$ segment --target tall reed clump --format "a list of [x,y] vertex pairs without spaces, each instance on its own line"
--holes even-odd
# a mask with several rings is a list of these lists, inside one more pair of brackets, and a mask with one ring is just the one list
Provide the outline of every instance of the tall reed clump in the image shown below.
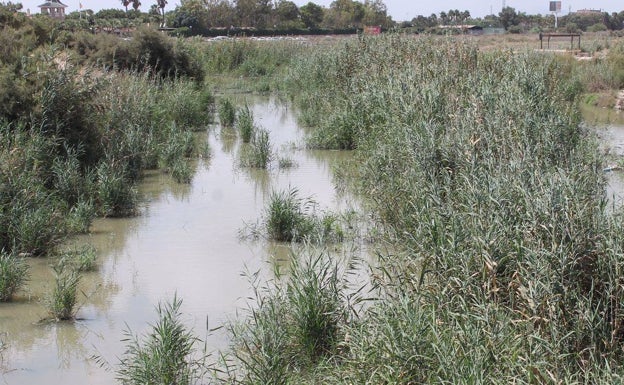
[[247,77],[267,77],[277,75],[282,68],[286,67],[292,58],[297,54],[306,51],[309,47],[299,42],[257,42],[237,39],[232,41],[216,42],[207,45],[203,44],[200,50],[203,54],[203,60],[207,75],[226,74]]
[[232,127],[236,120],[236,109],[232,101],[229,98],[219,99],[218,106],[218,110],[219,120],[222,127]]
[[15,293],[25,285],[29,277],[29,268],[24,259],[15,255],[9,253],[4,250],[0,250],[0,302],[10,301]]
[[301,197],[297,188],[292,188],[288,190],[274,191],[270,194],[268,203],[262,219],[262,225],[269,239],[282,242],[310,242],[314,243],[337,242],[343,241],[346,235],[345,227],[340,215],[329,212],[320,212],[318,205],[311,197],[305,198]]
[[159,304],[157,308],[158,320],[144,337],[135,336],[131,331],[126,331],[126,349],[116,370],[116,378],[124,385],[159,384],[175,384],[188,385],[198,383],[203,377],[207,369],[205,360],[208,356],[197,351],[198,338],[182,323],[180,309],[183,301],[175,296],[171,302]]
[[250,144],[242,149],[241,154],[241,164],[245,167],[264,169],[269,168],[270,164],[274,157],[274,153],[272,148],[268,131],[263,128],[259,128],[255,131]]
[[[614,230],[621,226],[621,217],[608,212],[602,163],[595,136],[581,124],[577,104],[579,88],[565,61],[555,57],[505,51],[481,52],[474,46],[448,39],[409,39],[391,35],[378,38],[362,38],[334,52],[308,56],[295,66],[292,81],[307,92],[298,99],[315,107],[307,113],[316,116],[322,140],[342,137],[342,132],[352,132],[359,162],[360,192],[366,197],[389,238],[406,257],[385,259],[381,267],[389,274],[380,284],[380,303],[371,308],[365,321],[352,330],[347,359],[330,370],[335,374],[329,383],[411,383],[429,381],[455,383],[472,382],[603,382],[621,371],[622,328],[621,281],[623,242]],[[309,100],[323,94],[333,94],[332,106]]]
[[355,300],[347,295],[348,282],[347,275],[351,273],[353,266],[342,268],[324,252],[309,251],[293,257],[289,277],[281,277],[278,272],[276,279],[260,289],[255,282],[255,304],[250,306],[248,316],[240,322],[230,325],[229,329],[232,337],[232,347],[228,364],[229,376],[223,380],[227,383],[254,384],[286,384],[292,381],[303,381],[302,373],[308,373],[317,363],[334,355],[345,337],[344,328],[354,316],[351,306]]
[[256,129],[253,114],[248,105],[246,105],[239,109],[237,114],[236,127],[240,134],[241,140],[245,143],[250,143],[254,136]]
[[78,287],[81,277],[78,271],[64,264],[59,264],[54,267],[55,279],[55,283],[51,292],[45,300],[46,306],[51,317],[58,321],[62,321],[73,320],[77,311],[78,299]]
[[269,238],[278,241],[296,241],[301,240],[309,236],[314,227],[311,217],[311,212],[315,205],[312,200],[300,198],[297,188],[291,188],[290,190],[278,192],[272,192],[269,198],[268,206],[265,211],[265,226]]

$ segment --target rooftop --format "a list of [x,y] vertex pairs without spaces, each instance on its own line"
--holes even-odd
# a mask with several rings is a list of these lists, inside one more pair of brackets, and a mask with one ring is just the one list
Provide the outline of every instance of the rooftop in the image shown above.
[[59,1],[48,1],[40,5],[37,6],[40,8],[53,8],[51,7],[57,8],[62,7],[64,8],[69,7]]

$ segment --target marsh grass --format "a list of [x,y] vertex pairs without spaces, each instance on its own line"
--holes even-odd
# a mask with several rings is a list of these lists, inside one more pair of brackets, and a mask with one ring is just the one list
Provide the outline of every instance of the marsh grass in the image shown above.
[[10,301],[15,293],[25,285],[29,278],[29,267],[23,258],[11,254],[3,250],[0,253],[0,302]]
[[[336,148],[354,148],[359,163],[356,188],[367,201],[387,240],[402,252],[382,259],[378,293],[379,303],[371,307],[361,323],[355,322],[341,364],[322,366],[323,375],[312,376],[309,383],[458,383],[605,382],[621,373],[621,305],[611,299],[621,297],[622,239],[613,231],[622,225],[618,208],[613,216],[606,208],[604,167],[594,134],[582,126],[577,104],[583,88],[568,59],[526,52],[482,51],[470,43],[448,39],[407,39],[393,34],[375,39],[362,38],[338,48],[309,55],[293,65],[293,94],[316,129],[310,127],[311,137]],[[322,95],[332,95],[332,105],[323,102]]]
[[[315,201],[310,197],[301,197],[297,188],[280,191],[273,191],[269,196],[267,204],[262,216],[257,224],[247,226],[241,233],[242,238],[258,238],[263,237],[280,242],[308,242],[318,244],[337,242],[342,242],[348,237],[356,237],[355,230],[357,226],[350,222],[345,221],[343,215],[329,212],[322,212]],[[349,232],[345,229],[349,227]]]
[[233,127],[235,123],[236,119],[236,109],[232,101],[228,98],[219,99],[218,106],[218,114],[220,123],[222,127]]
[[80,273],[85,272],[91,272],[97,270],[98,267],[97,262],[97,253],[94,247],[87,245],[82,247],[65,250],[59,254],[57,265],[59,271],[63,271],[69,269],[76,271]]
[[337,351],[340,341],[344,340],[344,329],[353,317],[353,303],[357,302],[356,297],[348,294],[349,281],[348,276],[356,269],[352,263],[343,268],[325,252],[308,250],[292,257],[288,277],[282,277],[278,270],[275,279],[262,286],[258,286],[258,275],[250,276],[254,290],[254,303],[250,304],[247,317],[239,322],[228,326],[232,339],[232,345],[229,377],[224,381],[245,384],[287,384],[296,376],[301,379],[301,375],[316,363],[327,358]]
[[269,133],[265,128],[257,128],[255,131],[251,142],[247,146],[243,148],[240,154],[240,162],[243,167],[266,169],[270,167],[270,164],[274,157],[274,152],[271,143]]
[[64,264],[59,264],[54,267],[55,282],[51,292],[45,300],[45,304],[50,315],[54,320],[61,321],[73,320],[78,309],[78,287],[81,277],[78,271]]
[[253,114],[248,105],[246,105],[239,109],[237,115],[236,126],[240,134],[241,140],[245,143],[249,143],[253,139],[256,129]]
[[199,382],[208,369],[206,361],[208,357],[204,347],[203,353],[197,350],[200,340],[183,324],[181,311],[182,300],[175,296],[171,302],[161,303],[157,306],[158,321],[152,325],[146,335],[140,337],[127,330],[125,334],[126,338],[121,341],[126,343],[126,349],[115,371],[117,380],[126,385],[159,384],[170,384],[191,385]]
[[297,164],[291,157],[287,156],[280,156],[278,160],[278,165],[279,169],[288,169],[297,167]]
[[68,228],[70,233],[80,233],[84,234],[88,233],[93,220],[97,214],[97,209],[92,201],[79,201],[70,208],[68,217],[67,218]]
[[278,192],[274,192],[270,195],[267,209],[265,211],[265,217],[264,221],[268,237],[277,241],[294,241],[301,240],[311,233],[313,226],[310,216],[315,204],[311,199],[304,199],[299,196],[299,191],[295,188],[291,188],[290,190]]
[[176,159],[169,169],[170,173],[176,182],[181,183],[190,184],[192,180],[195,171],[189,162],[185,159]]
[[107,217],[114,217],[134,215],[136,213],[138,200],[138,193],[133,183],[125,177],[123,170],[109,163],[105,162],[99,165],[96,169],[97,181],[97,194],[99,211],[100,215]]

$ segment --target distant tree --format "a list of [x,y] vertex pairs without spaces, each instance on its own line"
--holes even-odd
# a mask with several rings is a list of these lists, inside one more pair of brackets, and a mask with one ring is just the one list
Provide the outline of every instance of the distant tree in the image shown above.
[[490,15],[486,15],[483,19],[483,23],[485,27],[501,27],[500,18],[496,15],[492,14]]
[[[134,10],[134,11],[138,11],[141,5],[141,4],[140,0],[132,0],[132,6]],[[125,1],[127,0],[123,0]],[[127,12],[127,9],[126,10]]]
[[411,22],[411,26],[418,32],[422,32],[429,28],[433,27],[437,25],[437,18],[436,16],[436,21],[433,21],[430,17],[426,17],[422,15],[418,15],[417,17],[413,18]]
[[324,18],[324,14],[325,12],[324,8],[312,2],[308,2],[307,4],[303,6],[299,9],[302,21],[308,29],[309,28],[314,29],[319,28]]
[[441,13],[440,11],[440,16],[439,16],[441,24],[443,25],[447,25],[449,21],[449,16],[446,12],[442,11]]
[[454,10],[449,10],[447,14],[452,24],[457,24],[460,11],[456,9]]
[[171,18],[172,26],[176,28],[183,27],[189,28],[193,34],[199,34],[210,28],[209,21],[209,14],[207,9],[201,0],[184,0],[173,12]]
[[128,12],[128,6],[130,5],[131,1],[132,0],[121,0],[122,5],[125,7],[125,11]]
[[0,2],[0,6],[2,6],[6,11],[13,12],[17,12],[23,9],[23,7],[22,3],[19,2],[15,3],[8,1],[10,2],[3,3],[5,2]]
[[329,8],[325,13],[323,24],[328,28],[334,28],[338,29],[347,28],[358,28],[362,26],[362,22],[366,14],[366,9],[363,3],[351,0],[336,0],[331,3]]
[[94,15],[96,19],[123,19],[127,17],[127,14],[123,11],[119,9],[103,9],[99,11]]
[[279,29],[283,29],[304,28],[305,26],[301,20],[300,10],[294,2],[287,0],[281,0],[277,3],[276,10],[277,22],[277,26]]
[[503,27],[506,30],[513,26],[517,26],[520,23],[518,14],[516,12],[515,8],[507,6],[503,8],[499,15],[500,22]]
[[438,25],[438,19],[436,14],[434,13],[433,13],[428,17],[429,23],[429,25],[432,27]]
[[381,26],[384,28],[388,28],[394,25],[394,23],[391,18],[387,14],[387,8],[382,0],[365,0],[364,6],[365,10],[363,21],[362,19],[363,24],[368,25]]
[[598,24],[604,24],[608,26],[610,22],[608,13],[587,13],[589,14],[574,12],[561,18],[560,25],[564,26],[571,23],[575,24],[578,29],[582,31],[586,31],[591,26]]
[[238,26],[264,28],[273,26],[272,20],[273,12],[273,4],[271,0],[234,0],[237,22]]
[[228,0],[203,0],[203,2],[206,7],[209,17],[209,25],[212,27],[229,27],[236,24],[236,11],[234,5]]
[[467,10],[463,10],[465,11],[461,12],[460,18],[462,23],[466,23],[465,22],[470,19],[471,15],[469,11]]

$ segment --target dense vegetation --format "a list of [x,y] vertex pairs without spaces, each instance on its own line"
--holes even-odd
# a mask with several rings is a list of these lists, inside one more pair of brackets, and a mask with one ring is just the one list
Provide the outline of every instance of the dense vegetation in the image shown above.
[[[105,35],[55,34],[57,24],[44,22],[44,18],[28,19],[0,8],[6,23],[0,33],[4,51],[0,59],[0,235],[4,283],[1,298],[7,301],[26,278],[21,257],[46,255],[54,252],[55,246],[69,235],[87,231],[94,216],[123,216],[136,214],[139,202],[135,186],[145,168],[161,168],[180,181],[190,181],[191,169],[185,158],[193,154],[196,146],[192,130],[203,127],[211,120],[210,107],[213,98],[208,90],[200,87],[205,74],[197,59],[183,42],[173,40],[153,30],[140,29],[129,42]],[[64,314],[56,318],[68,318]]]
[[[565,382],[613,383],[621,377],[621,277],[623,245],[619,233],[622,218],[608,211],[601,157],[593,133],[583,127],[578,110],[579,93],[588,85],[580,82],[570,64],[561,58],[503,52],[480,52],[476,47],[447,40],[414,40],[391,36],[378,39],[363,39],[307,56],[291,66],[291,89],[305,121],[318,123],[311,141],[315,147],[356,149],[359,169],[355,184],[398,253],[381,257],[372,304],[354,317],[351,304],[338,288],[347,282],[336,275],[321,287],[336,287],[330,311],[311,294],[289,301],[289,287],[276,286],[260,294],[258,306],[244,325],[244,332],[235,331],[236,348],[231,363],[239,369],[239,383],[423,383],[502,383]],[[331,329],[319,332],[311,318],[313,310],[326,315]],[[314,338],[311,346],[323,347],[311,354],[298,339],[302,328]],[[324,282],[332,268],[316,266],[314,282]],[[305,279],[293,278],[287,285],[304,285]],[[300,313],[301,305],[311,313]]]
[[[581,64],[564,58],[501,50],[481,51],[475,46],[446,38],[411,39],[398,35],[354,39],[341,44],[309,47],[291,63],[292,56],[303,51],[300,46],[231,41],[206,45],[169,38],[149,29],[138,30],[129,42],[110,36],[68,32],[38,17],[31,20],[3,10],[7,22],[0,33],[4,55],[0,55],[0,285],[0,299],[7,300],[27,281],[24,257],[46,255],[69,234],[87,231],[94,216],[133,215],[137,210],[136,183],[146,168],[162,168],[183,182],[193,173],[185,159],[195,152],[193,130],[208,124],[212,99],[206,79],[226,74],[261,80],[264,90],[276,87],[289,94],[301,113],[301,121],[311,126],[310,147],[355,150],[355,174],[349,187],[360,193],[375,223],[396,254],[380,256],[369,294],[348,288],[352,266],[344,267],[322,252],[303,251],[293,257],[288,279],[279,277],[256,290],[257,300],[247,317],[229,327],[234,350],[223,355],[216,381],[246,384],[347,383],[612,383],[622,380],[623,318],[621,215],[618,208],[608,208],[601,155],[594,134],[583,126],[578,108],[582,93],[624,87],[622,46],[614,46],[605,60]],[[189,383],[206,374],[205,355],[193,353],[197,340],[179,321],[180,301],[158,307],[160,319],[143,341],[129,332],[130,344],[117,372],[122,383],[158,381]],[[307,215],[306,203],[294,191],[273,194],[264,218],[267,236],[282,240],[299,240],[310,227],[329,230],[322,238],[341,239],[332,221]],[[224,98],[218,105],[222,123],[248,133],[249,149],[258,148],[262,161],[243,165],[264,168],[271,157],[268,136],[246,115]],[[56,289],[49,300],[50,315],[58,320],[73,318],[78,268],[57,267]],[[362,308],[356,306],[364,296],[370,301]]]

